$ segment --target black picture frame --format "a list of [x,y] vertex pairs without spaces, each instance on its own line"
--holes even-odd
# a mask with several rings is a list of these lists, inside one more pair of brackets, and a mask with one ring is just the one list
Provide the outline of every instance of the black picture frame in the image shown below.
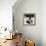
[[23,24],[29,26],[36,25],[36,17],[35,13],[25,13],[23,19]]

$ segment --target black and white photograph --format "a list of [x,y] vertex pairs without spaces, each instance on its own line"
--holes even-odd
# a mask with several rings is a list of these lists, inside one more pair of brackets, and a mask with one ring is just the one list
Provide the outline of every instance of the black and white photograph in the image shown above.
[[35,25],[36,20],[35,19],[35,14],[24,14],[24,25]]

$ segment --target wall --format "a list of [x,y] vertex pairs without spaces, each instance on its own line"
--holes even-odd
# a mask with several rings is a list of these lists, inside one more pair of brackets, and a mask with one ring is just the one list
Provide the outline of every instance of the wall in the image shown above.
[[42,42],[42,46],[46,46],[46,0],[42,0],[41,4],[42,2],[41,9],[41,16],[42,14],[41,19],[41,36],[42,40],[41,38]]
[[8,27],[6,28],[12,29],[12,7],[16,1],[17,0],[0,0],[0,27]]
[[[23,34],[23,36],[26,40],[26,38],[29,39],[34,40],[36,45],[37,46],[41,46],[41,31],[42,33],[41,28],[41,0],[23,0],[22,2],[20,1],[22,0],[19,1],[17,1],[22,3],[16,3],[13,7],[14,21],[15,19],[14,25],[15,23],[15,31],[18,30],[18,32],[22,32]],[[36,25],[34,26],[24,26],[23,23],[23,17],[24,13],[35,13],[36,15]],[[15,5],[17,4],[18,6]]]

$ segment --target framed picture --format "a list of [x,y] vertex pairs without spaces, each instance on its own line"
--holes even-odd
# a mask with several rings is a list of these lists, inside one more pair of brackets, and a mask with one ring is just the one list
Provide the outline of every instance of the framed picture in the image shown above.
[[24,20],[24,25],[35,25],[36,23],[36,18],[34,13],[30,14],[24,14],[24,19],[23,22]]

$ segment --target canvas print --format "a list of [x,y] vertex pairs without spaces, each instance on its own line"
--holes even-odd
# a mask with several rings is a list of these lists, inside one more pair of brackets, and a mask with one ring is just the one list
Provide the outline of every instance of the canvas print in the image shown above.
[[35,25],[36,20],[35,19],[35,14],[24,14],[24,25]]

